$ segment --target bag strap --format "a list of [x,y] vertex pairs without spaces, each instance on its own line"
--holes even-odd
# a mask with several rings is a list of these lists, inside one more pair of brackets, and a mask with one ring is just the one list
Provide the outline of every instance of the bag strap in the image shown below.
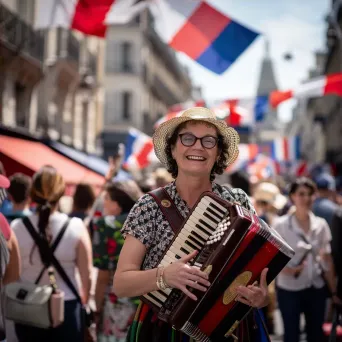
[[[51,263],[55,269],[62,279],[73,293],[78,301],[82,304],[82,301],[78,292],[66,273],[64,269],[54,255],[51,248],[48,249],[50,255],[49,256]],[[34,229],[32,224],[28,218],[28,223],[27,225],[24,223],[37,245],[41,245],[47,242],[42,240],[37,231]],[[24,220],[27,222],[26,217]],[[59,240],[60,241],[61,237]]]
[[[41,244],[41,238],[33,226],[32,223],[28,217],[24,217],[26,218],[23,218],[23,222],[26,228],[37,245]],[[54,252],[57,248],[70,222],[70,218],[67,218],[66,222],[62,226],[61,230],[57,236],[51,247],[49,245],[49,249],[51,250],[51,253],[55,253]],[[43,269],[42,270],[38,276],[35,282],[35,285],[39,283],[43,275],[46,270],[50,265],[44,265]]]
[[149,193],[155,200],[161,210],[168,221],[175,235],[178,234],[182,226],[184,219],[177,208],[174,202],[169,195],[165,189],[160,187],[160,188],[154,190]]
[[[66,221],[62,227],[61,230],[57,236],[55,240],[51,246],[51,252],[54,253],[58,246],[65,233],[67,228],[68,228],[70,222],[70,218],[68,217]],[[47,268],[48,267],[44,267],[38,277],[36,281],[36,284],[38,284]]]

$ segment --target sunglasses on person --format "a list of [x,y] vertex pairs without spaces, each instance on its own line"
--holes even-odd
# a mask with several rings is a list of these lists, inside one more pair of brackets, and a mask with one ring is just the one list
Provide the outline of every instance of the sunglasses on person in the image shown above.
[[182,133],[184,134],[179,134],[180,140],[183,145],[187,147],[190,147],[194,145],[198,141],[196,140],[200,140],[202,147],[207,149],[211,149],[215,147],[218,141],[218,138],[213,136],[208,135],[200,138],[195,136],[191,133]]

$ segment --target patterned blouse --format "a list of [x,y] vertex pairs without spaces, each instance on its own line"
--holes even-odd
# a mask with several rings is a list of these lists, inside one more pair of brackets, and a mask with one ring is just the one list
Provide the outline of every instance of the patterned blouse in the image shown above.
[[[132,209],[125,222],[122,231],[124,237],[128,234],[133,236],[143,243],[146,247],[147,251],[143,265],[143,269],[151,269],[157,267],[158,263],[166,249],[170,244],[174,236],[173,231],[158,205],[150,194],[145,194],[135,205]],[[231,202],[235,201],[240,203],[244,208],[255,211],[246,193],[240,189],[228,189],[212,182],[212,191],[221,198]],[[189,216],[190,210],[185,201],[181,199],[176,189],[175,181],[164,187],[180,212],[184,219]]]

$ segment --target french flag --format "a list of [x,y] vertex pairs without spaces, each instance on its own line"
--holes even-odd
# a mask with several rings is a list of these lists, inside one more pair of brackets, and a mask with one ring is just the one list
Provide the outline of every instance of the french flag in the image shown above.
[[268,96],[259,96],[252,99],[232,99],[223,101],[221,104],[212,108],[213,110],[219,118],[225,118],[228,125],[233,127],[252,126],[257,122],[263,121],[268,110]]
[[330,74],[332,75],[318,77],[300,85],[296,88],[292,90],[282,91],[275,91],[271,92],[270,97],[270,104],[275,108],[281,103],[289,99],[294,98],[305,98],[320,97],[324,95],[331,94],[342,96],[342,73]]
[[260,34],[240,24],[219,11],[204,1],[184,0],[160,0],[158,3],[158,10],[165,26],[161,32],[168,44],[174,49],[184,53],[201,65],[215,73],[220,74],[224,73],[239,57]]
[[147,1],[127,0],[37,0],[35,27],[37,29],[43,29],[59,27],[77,30],[87,35],[91,35],[101,37],[105,37],[108,24],[123,24],[128,22],[148,5]]
[[274,140],[271,144],[271,153],[272,159],[278,161],[278,162],[291,161],[295,161],[300,159],[300,139],[299,135],[294,137],[281,137]]
[[153,162],[157,161],[157,157],[155,156],[152,138],[142,132],[135,129],[131,128],[128,133],[126,140],[125,147],[125,156],[123,165],[126,169],[131,170],[140,170],[148,166]]
[[267,156],[263,154],[258,154],[253,162],[250,163],[247,168],[249,174],[254,176],[258,179],[265,179],[273,177],[279,174],[280,172],[280,163]]

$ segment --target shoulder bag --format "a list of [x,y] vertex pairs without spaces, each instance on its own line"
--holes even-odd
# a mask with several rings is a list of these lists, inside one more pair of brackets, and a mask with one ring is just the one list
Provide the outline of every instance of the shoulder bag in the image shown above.
[[[59,290],[57,286],[53,267],[51,267],[51,262],[46,262],[38,277],[34,283],[22,282],[17,282],[7,285],[5,291],[5,316],[8,320],[12,320],[16,323],[47,329],[56,327],[64,322],[64,292]],[[22,219],[25,226],[37,246],[45,246],[44,250],[48,251],[49,255],[45,255],[47,261],[55,257],[53,254],[60,242],[69,224],[69,218],[64,224],[60,232],[51,247],[48,244],[48,242],[41,238],[38,233],[34,228],[28,217]],[[46,269],[48,272],[50,285],[38,285]]]

